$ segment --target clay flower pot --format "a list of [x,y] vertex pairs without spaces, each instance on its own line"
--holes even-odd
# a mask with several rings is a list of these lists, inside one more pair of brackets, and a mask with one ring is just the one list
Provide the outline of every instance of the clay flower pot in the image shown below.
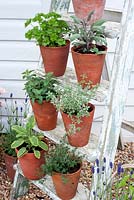
[[[95,108],[95,106],[91,104],[89,104],[90,106],[90,114],[89,116],[81,117],[81,121],[80,123],[75,125],[77,129],[79,126],[80,130],[76,131],[75,133],[69,134],[68,132],[70,128],[70,124],[73,124],[72,119],[66,114],[62,112],[61,115],[62,113],[62,118],[64,123],[65,129],[66,130],[69,144],[76,147],[82,147],[88,144],[89,139],[90,135],[91,128],[94,114]],[[75,116],[72,117],[75,118]]]
[[[24,175],[27,179],[33,180],[37,180],[42,178],[46,174],[44,174],[41,166],[45,163],[45,158],[44,160],[45,152],[46,151],[42,150],[40,152],[41,154],[40,159],[37,159],[34,155],[34,153],[28,153],[23,156],[18,158],[22,171]],[[16,150],[16,154],[18,152],[17,148]]]
[[57,112],[55,107],[52,103],[48,102],[47,102],[44,100],[42,104],[40,104],[36,101],[33,103],[31,102],[33,110],[37,125],[40,130],[47,131],[52,130],[56,128],[57,120],[57,116],[58,112]]
[[5,153],[4,154],[4,159],[7,171],[7,174],[11,181],[13,182],[15,174],[15,171],[13,167],[16,162],[17,162],[17,157],[14,157],[9,155]]
[[94,14],[91,19],[91,22],[95,22],[95,21],[100,19],[102,17],[104,10],[106,0],[72,0],[75,14],[76,16],[82,19],[87,17],[89,13],[90,12],[94,10]]
[[68,200],[73,198],[76,194],[78,184],[80,176],[81,170],[81,165],[80,167],[76,172],[68,174],[53,173],[52,178],[56,192],[58,196],[59,197],[63,200]]
[[45,71],[46,73],[50,72],[54,72],[53,73],[56,77],[64,75],[66,68],[67,62],[69,51],[70,45],[70,41],[67,40],[67,42],[65,46],[57,47],[50,47],[40,46],[40,50],[42,55],[44,66]]
[[[91,81],[91,85],[95,85],[99,83],[100,83],[103,67],[105,60],[105,55],[107,54],[84,54],[76,52],[75,48],[73,47],[72,46],[71,53],[72,51],[72,56],[76,73],[78,82],[83,82],[83,78],[84,76],[84,80],[85,84]],[[107,49],[105,46],[104,48],[105,52]]]

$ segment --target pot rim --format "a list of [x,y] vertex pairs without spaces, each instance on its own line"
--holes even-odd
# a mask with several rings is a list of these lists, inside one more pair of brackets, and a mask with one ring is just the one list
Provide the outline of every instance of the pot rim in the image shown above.
[[70,41],[68,40],[66,40],[66,44],[62,46],[55,47],[55,46],[52,47],[48,46],[44,46],[40,45],[39,44],[40,48],[53,49],[65,48],[69,46],[70,45]]
[[[89,104],[92,109],[89,113],[93,112],[95,109],[95,105],[91,103],[89,103]],[[61,110],[60,112],[64,114],[69,116],[70,117],[69,115]],[[71,115],[72,117],[76,117],[76,115]],[[83,116],[81,117],[85,117],[87,116]]]
[[[80,53],[75,51],[75,49],[78,47],[72,46],[71,48],[71,52],[77,54],[75,55],[79,54],[77,55],[89,56],[93,56],[93,57],[106,55],[106,54],[105,52],[105,54],[98,54],[92,53],[94,54],[88,53]],[[107,48],[108,50],[107,46],[102,45],[105,49],[106,52],[107,52]]]
[[52,173],[52,177],[54,175],[60,175],[67,176],[65,175],[69,176],[73,176],[72,175],[77,173],[81,171],[82,167],[82,163],[83,165],[82,161],[80,164],[79,162],[80,166],[79,169],[76,171],[72,173],[63,174],[63,173],[53,171]]

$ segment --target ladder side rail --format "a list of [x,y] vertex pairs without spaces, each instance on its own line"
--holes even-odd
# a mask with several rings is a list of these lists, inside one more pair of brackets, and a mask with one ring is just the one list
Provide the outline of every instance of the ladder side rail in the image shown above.
[[[118,143],[121,126],[123,115],[124,108],[127,95],[128,88],[130,77],[132,67],[134,63],[134,56],[133,58],[129,55],[129,51],[133,50],[129,48],[131,44],[132,47],[134,43],[134,1],[132,0],[126,0],[124,8],[122,20],[121,25],[121,31],[120,38],[118,38],[114,59],[112,75],[109,92],[105,108],[105,114],[101,132],[100,141],[98,147],[98,158],[100,163],[100,167],[102,167],[103,159],[105,156],[107,160],[106,165],[106,177],[111,177],[111,170],[109,170],[109,163],[111,160],[114,164],[114,158],[115,156]],[[90,195],[90,200],[94,199],[93,192],[94,191],[96,190],[96,186],[99,185],[100,189],[100,193],[104,192],[103,180],[104,176],[103,174],[100,174],[98,179],[96,172],[93,177],[92,184],[92,189]],[[103,198],[105,199],[105,194]]]

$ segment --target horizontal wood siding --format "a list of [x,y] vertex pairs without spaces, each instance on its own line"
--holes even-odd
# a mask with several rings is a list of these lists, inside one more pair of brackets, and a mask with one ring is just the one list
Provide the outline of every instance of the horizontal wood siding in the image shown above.
[[14,81],[18,80],[22,80],[22,72],[23,72],[27,69],[36,69],[38,65],[38,60],[37,62],[33,61],[31,62],[30,60],[29,62],[21,61],[23,62],[19,61],[0,61],[0,69],[2,69],[4,70],[1,70],[0,75],[0,80],[14,80]]
[[13,61],[39,61],[39,58],[40,54],[39,49],[34,42],[30,42],[14,41],[1,41],[0,44],[0,60],[2,61],[6,61],[8,60]]
[[7,19],[3,20],[5,19],[0,19],[0,25],[1,29],[0,34],[0,40],[9,41],[13,41],[11,40],[16,41],[16,40],[19,41],[17,40],[23,41],[23,40],[25,41],[26,40],[25,35],[25,31],[24,24],[26,20],[15,20]]
[[[32,17],[37,13],[42,11],[42,0],[5,0],[0,2],[0,9],[1,7],[0,18],[3,19],[26,19]],[[44,7],[44,11],[48,12],[48,7],[46,2],[46,6]],[[46,1],[47,2],[47,1],[49,2],[49,0]]]
[[11,102],[10,95],[12,92],[14,98],[18,103],[18,107],[24,107],[24,100],[26,96],[25,91],[23,90],[25,82],[22,79],[22,73],[27,69],[34,69],[39,67],[40,53],[39,47],[35,43],[34,41],[29,41],[25,38],[25,34],[26,30],[24,26],[26,19],[33,17],[36,13],[44,11],[48,12],[49,8],[48,5],[51,2],[48,0],[45,7],[43,7],[45,1],[43,0],[15,0],[9,1],[11,0],[0,1],[0,25],[1,29],[0,34],[0,86],[6,89],[6,93],[0,96],[0,102],[2,102],[3,106],[2,114],[5,116],[3,121],[7,121],[4,110],[4,99],[8,97],[8,103],[10,106],[10,100]]

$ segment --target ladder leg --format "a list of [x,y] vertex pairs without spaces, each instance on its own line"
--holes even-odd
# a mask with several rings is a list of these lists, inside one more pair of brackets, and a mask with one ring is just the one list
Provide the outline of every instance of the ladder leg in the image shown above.
[[23,196],[24,195],[28,192],[29,186],[29,182],[25,177],[21,175],[17,169],[16,168],[16,173],[15,175],[12,189],[10,193],[10,200],[16,200],[19,196]]
[[118,139],[118,144],[117,148],[120,150],[124,150],[124,143],[122,135],[122,132],[120,130],[119,141]]

